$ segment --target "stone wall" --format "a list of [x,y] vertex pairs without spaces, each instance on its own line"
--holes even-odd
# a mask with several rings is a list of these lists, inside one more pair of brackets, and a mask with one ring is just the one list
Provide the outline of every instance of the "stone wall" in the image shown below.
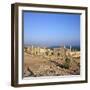
[[24,51],[32,55],[40,55],[44,57],[51,58],[60,58],[64,60],[65,60],[65,59],[68,55],[70,57],[71,50],[71,46],[70,49],[66,48],[64,45],[64,47],[49,49],[51,48],[45,48],[35,47],[31,46],[31,47],[24,48]]

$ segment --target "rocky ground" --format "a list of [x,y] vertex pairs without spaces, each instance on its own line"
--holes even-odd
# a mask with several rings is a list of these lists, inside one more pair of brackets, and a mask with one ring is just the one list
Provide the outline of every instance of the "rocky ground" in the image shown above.
[[46,59],[45,57],[39,56],[33,56],[29,54],[25,53],[24,54],[24,77],[28,77],[31,76],[35,77],[44,76],[56,76],[71,75],[79,75],[80,73],[80,58],[74,58],[68,62],[69,61],[66,61],[58,59]]

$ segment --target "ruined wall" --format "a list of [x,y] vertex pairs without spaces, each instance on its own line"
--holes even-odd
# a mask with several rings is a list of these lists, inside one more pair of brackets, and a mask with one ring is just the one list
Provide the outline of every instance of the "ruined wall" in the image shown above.
[[31,46],[31,47],[24,48],[24,51],[32,55],[40,55],[44,57],[51,58],[59,58],[63,60],[65,60],[68,55],[70,58],[71,52],[71,48],[69,49],[65,47],[55,48],[51,49],[49,48],[45,48],[35,47]]

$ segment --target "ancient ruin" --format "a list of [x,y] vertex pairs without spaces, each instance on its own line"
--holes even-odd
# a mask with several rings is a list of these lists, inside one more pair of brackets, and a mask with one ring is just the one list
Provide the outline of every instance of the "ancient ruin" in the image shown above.
[[80,74],[80,51],[72,51],[72,47],[70,45],[70,48],[65,48],[67,47],[63,46],[59,48],[50,48],[42,47],[44,48],[40,47],[30,46],[29,47],[25,47],[24,50],[24,60],[25,64],[24,69],[24,76],[48,76],[63,75],[76,75]]

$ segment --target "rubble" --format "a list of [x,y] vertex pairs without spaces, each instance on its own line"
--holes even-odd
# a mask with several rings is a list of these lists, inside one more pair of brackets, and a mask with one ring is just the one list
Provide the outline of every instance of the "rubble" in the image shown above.
[[[39,48],[30,47],[32,48],[25,48],[24,53],[24,77],[29,77],[29,76],[33,77],[48,76],[56,76],[71,75],[80,75],[80,56],[78,51],[78,55],[76,52],[72,55],[75,55],[75,57],[71,55],[70,53],[72,53],[71,50],[71,46],[70,49],[64,48],[66,47],[62,48],[59,48],[51,50],[52,49],[42,48],[37,47]],[[78,57],[77,59],[76,56]],[[41,52],[40,50],[41,48]]]

